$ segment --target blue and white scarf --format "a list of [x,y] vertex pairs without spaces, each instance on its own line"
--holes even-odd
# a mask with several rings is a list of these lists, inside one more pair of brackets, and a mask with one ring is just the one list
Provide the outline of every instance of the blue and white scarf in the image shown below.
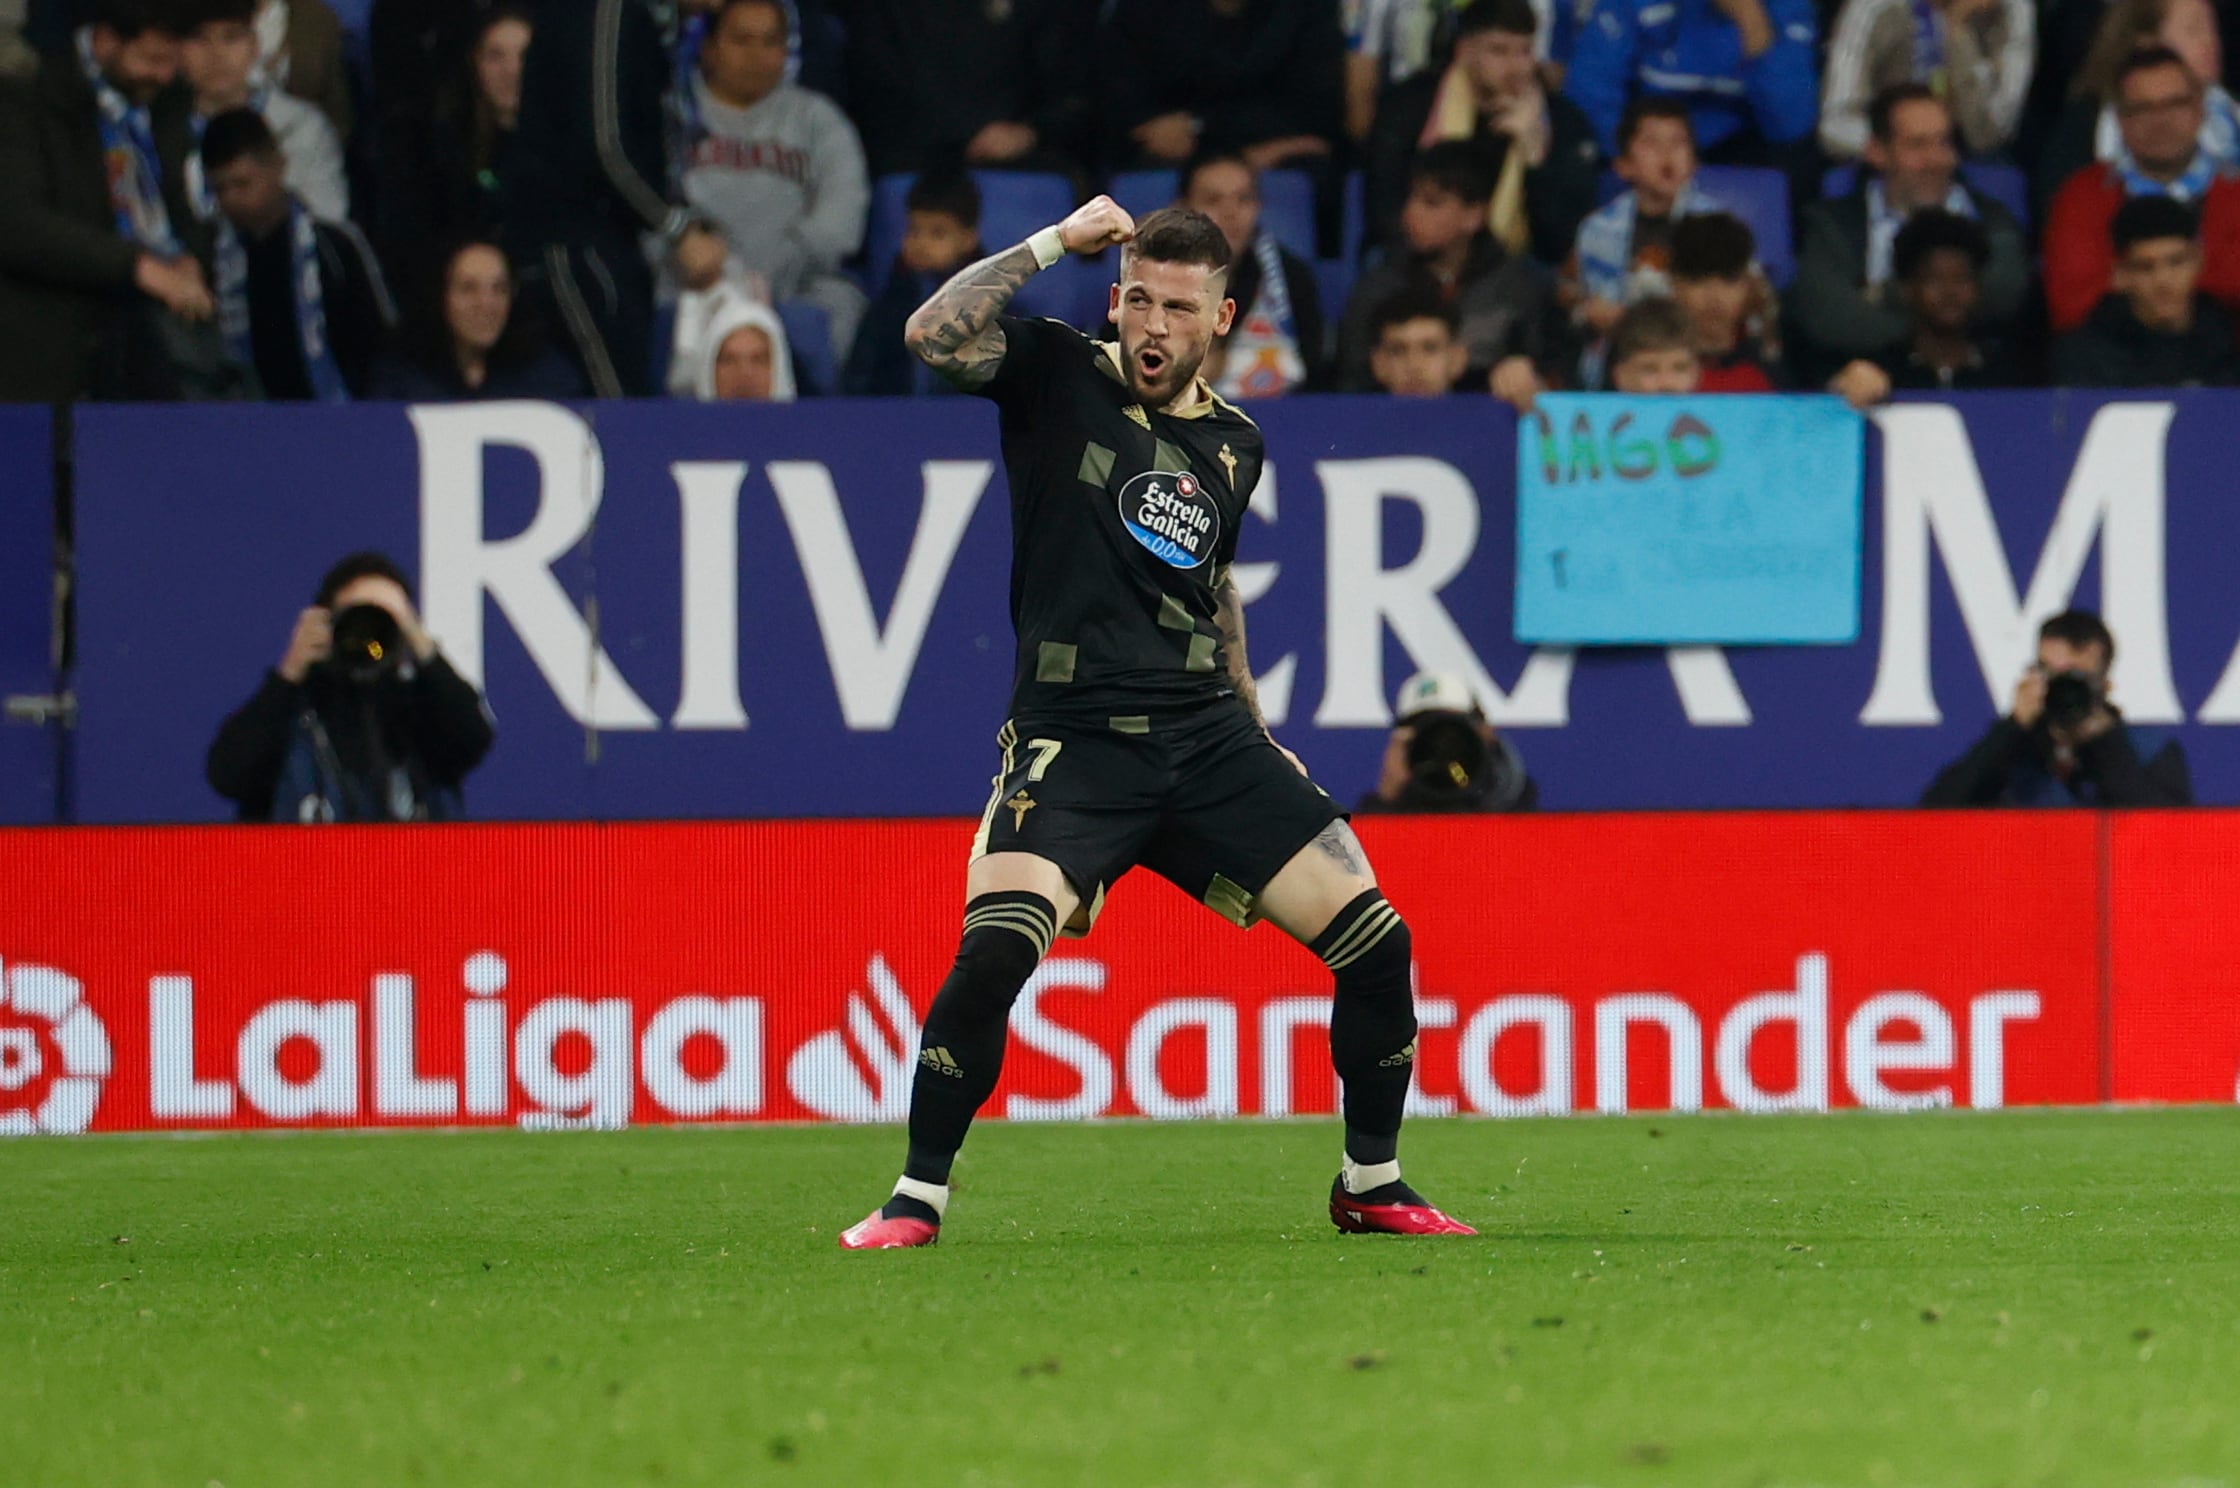
[[2124,187],[2126,196],[2163,195],[2184,203],[2199,202],[2223,171],[2219,162],[2205,150],[2198,150],[2186,172],[2174,181],[2163,182],[2143,173],[2127,155],[2112,164]]
[[91,28],[78,31],[76,45],[81,68],[96,97],[101,140],[118,234],[160,258],[176,258],[184,250],[174,231],[163,194],[163,169],[148,108],[134,105],[110,83],[93,56]]
[[[2240,169],[2240,106],[2222,86],[2211,83],[2204,96],[2205,121],[2198,139],[2199,149],[2225,170]],[[2103,107],[2095,134],[2095,156],[2122,171],[2135,168],[2135,163],[2124,146],[2114,107]]]
[[[334,359],[328,337],[316,225],[311,213],[291,197],[287,230],[291,248],[291,284],[297,334],[314,401],[322,403],[349,402],[350,392]],[[254,367],[247,250],[231,223],[221,218],[214,259],[220,328],[237,363],[246,370]]]
[[[1875,177],[1867,183],[1866,200],[1868,233],[1865,283],[1870,288],[1877,288],[1888,282],[1893,270],[1894,242],[1911,213],[1901,213],[1890,207],[1881,180]],[[1963,185],[1955,181],[1941,205],[1942,210],[1973,220],[1978,216],[1976,204]]]
[[1279,395],[1303,383],[1307,371],[1298,344],[1293,305],[1279,243],[1264,231],[1252,247],[1261,279],[1252,305],[1243,309],[1227,341],[1222,374],[1215,388],[1223,397],[1238,400]]
[[[1582,221],[1575,241],[1580,283],[1589,297],[1624,303],[1627,292],[1627,282],[1632,273],[1632,253],[1638,208],[1636,193],[1629,189]],[[1671,212],[1674,219],[1720,211],[1721,205],[1702,192],[1691,179],[1682,189]]]

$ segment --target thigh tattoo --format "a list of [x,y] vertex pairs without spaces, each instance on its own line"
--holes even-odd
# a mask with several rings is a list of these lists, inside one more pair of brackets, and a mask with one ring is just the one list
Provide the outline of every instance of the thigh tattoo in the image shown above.
[[1367,876],[1369,872],[1367,860],[1356,835],[1345,820],[1334,820],[1320,832],[1314,840],[1314,846],[1348,872],[1358,876]]

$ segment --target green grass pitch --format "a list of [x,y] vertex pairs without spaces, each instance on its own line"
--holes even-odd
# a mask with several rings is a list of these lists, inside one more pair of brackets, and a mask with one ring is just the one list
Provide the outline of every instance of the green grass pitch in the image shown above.
[[1329,1123],[980,1128],[971,1140],[943,1244],[930,1252],[839,1254],[833,1239],[885,1190],[901,1145],[894,1130],[798,1129],[32,1141],[0,1146],[0,1483],[28,1488],[319,1485],[931,1484],[2166,1485],[2240,1484],[2240,1111],[1416,1122],[1405,1140],[1411,1178],[1485,1234],[1475,1241],[1337,1237],[1322,1213],[1336,1142]]

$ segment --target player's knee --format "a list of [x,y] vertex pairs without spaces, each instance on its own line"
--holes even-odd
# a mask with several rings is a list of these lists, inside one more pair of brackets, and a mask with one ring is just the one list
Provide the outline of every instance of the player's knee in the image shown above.
[[1011,891],[977,896],[968,905],[955,965],[941,995],[966,1013],[1005,1014],[1056,936],[1055,906],[1046,897],[1029,892]]

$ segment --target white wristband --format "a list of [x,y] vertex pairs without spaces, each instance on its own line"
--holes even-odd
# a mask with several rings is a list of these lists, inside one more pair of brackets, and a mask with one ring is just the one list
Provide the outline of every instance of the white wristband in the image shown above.
[[1027,245],[1034,254],[1039,269],[1048,269],[1067,255],[1059,228],[1051,226],[1038,231],[1027,239]]

